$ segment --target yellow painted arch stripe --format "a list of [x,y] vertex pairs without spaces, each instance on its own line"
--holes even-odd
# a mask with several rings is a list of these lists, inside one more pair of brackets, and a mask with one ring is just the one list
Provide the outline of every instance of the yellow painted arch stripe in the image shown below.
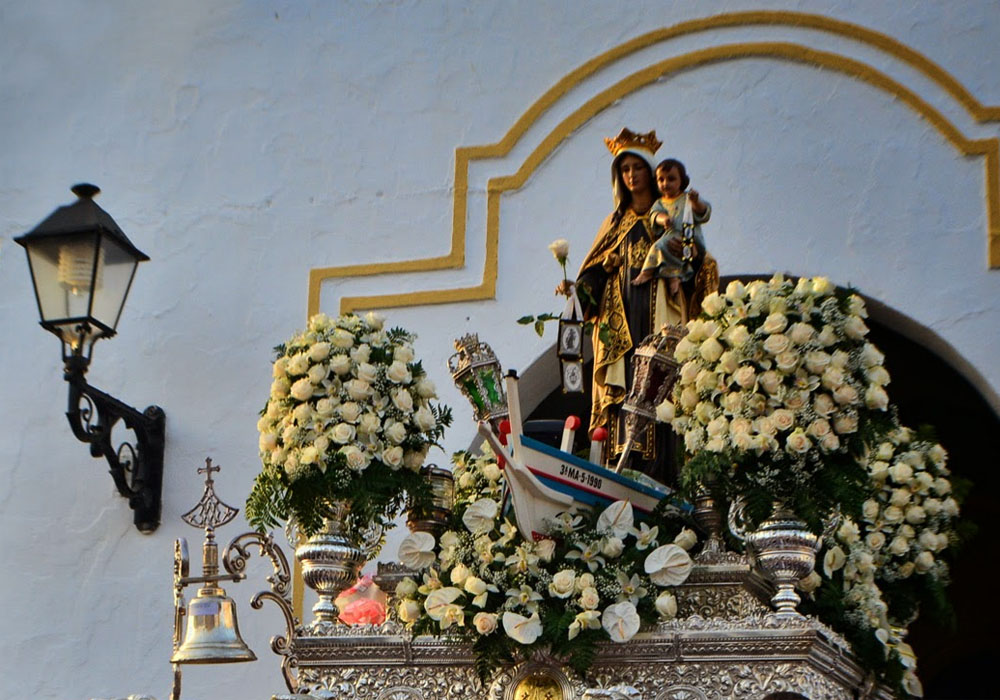
[[836,54],[816,50],[792,43],[764,42],[717,46],[666,59],[634,73],[591,98],[553,129],[529,155],[515,174],[489,179],[488,188],[486,258],[482,283],[473,287],[371,296],[345,297],[341,300],[341,312],[372,308],[386,308],[489,299],[494,297],[497,273],[497,250],[499,219],[499,197],[501,193],[519,188],[560,142],[594,116],[621,98],[667,75],[715,62],[752,57],[787,59],[845,73],[893,94],[932,124],[949,142],[965,155],[981,155],[985,157],[990,263],[992,267],[1000,266],[1000,179],[998,175],[998,138],[968,139],[939,112],[913,92],[883,73],[861,62]]

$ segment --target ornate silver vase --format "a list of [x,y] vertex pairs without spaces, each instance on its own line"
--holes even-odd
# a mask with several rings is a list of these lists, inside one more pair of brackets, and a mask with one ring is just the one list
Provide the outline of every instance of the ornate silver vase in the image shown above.
[[781,504],[776,503],[772,515],[755,530],[747,534],[746,541],[759,567],[775,582],[777,590],[771,602],[779,616],[802,617],[796,608],[801,599],[795,591],[795,584],[812,571],[820,542],[819,537],[811,532],[805,523]]
[[312,609],[315,618],[306,627],[307,632],[316,635],[324,634],[337,624],[339,613],[335,600],[339,594],[354,584],[366,560],[366,552],[353,544],[347,535],[344,521],[349,509],[348,504],[336,501],[333,505],[333,515],[325,521],[324,529],[296,548],[296,558],[301,562],[303,581],[317,593],[319,599]]

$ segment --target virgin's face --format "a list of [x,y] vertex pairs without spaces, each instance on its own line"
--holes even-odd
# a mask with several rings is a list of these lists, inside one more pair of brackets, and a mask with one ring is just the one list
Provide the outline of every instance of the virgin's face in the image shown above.
[[651,177],[648,164],[638,156],[626,154],[619,163],[619,171],[626,187],[633,195],[638,194],[643,194],[649,191],[651,187]]

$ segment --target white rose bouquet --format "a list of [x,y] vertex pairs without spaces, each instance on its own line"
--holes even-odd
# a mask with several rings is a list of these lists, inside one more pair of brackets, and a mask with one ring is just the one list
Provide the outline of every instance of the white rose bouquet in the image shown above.
[[861,502],[866,476],[856,460],[874,440],[892,426],[885,386],[889,381],[881,353],[865,340],[867,311],[860,296],[837,288],[824,278],[800,279],[796,284],[777,274],[769,282],[731,283],[723,296],[715,292],[704,299],[702,316],[688,323],[688,333],[677,345],[675,356],[681,366],[672,396],[657,412],[683,439],[689,459],[680,476],[687,487],[708,480],[728,494],[742,494],[750,521],[754,524],[770,514],[773,500],[781,500],[819,532],[821,519],[841,502]]
[[527,542],[501,511],[503,476],[494,458],[459,453],[454,456],[456,499],[448,529],[437,539],[426,533],[413,533],[399,546],[402,563],[421,572],[422,582],[406,579],[396,589],[395,615],[417,634],[457,634],[472,640],[479,675],[485,679],[500,665],[540,647],[568,660],[580,673],[589,668],[597,641],[626,642],[636,634],[641,624],[674,618],[678,604],[672,589],[688,577],[693,563],[687,552],[697,541],[691,531],[657,511],[648,522],[635,523],[630,503],[617,502],[600,512],[578,515],[562,514],[550,527],[555,538]]
[[836,621],[863,657],[869,667],[882,670],[887,677],[900,679],[901,689],[911,695],[921,695],[914,651],[904,640],[907,626],[918,616],[920,606],[927,603],[938,616],[947,612],[938,609],[947,599],[944,589],[948,581],[947,555],[959,539],[956,528],[959,505],[946,464],[947,453],[929,434],[899,427],[869,453],[866,461],[870,493],[855,518],[845,517],[839,527],[826,538],[822,561],[823,583],[816,595],[815,607],[823,618]]
[[389,526],[402,507],[407,493],[419,502],[430,497],[419,471],[429,448],[436,444],[451,421],[451,409],[432,403],[434,388],[412,350],[413,335],[402,329],[385,329],[380,314],[370,313],[363,317],[347,313],[334,320],[321,313],[310,320],[307,328],[276,349],[270,396],[258,422],[260,455],[263,466],[246,504],[249,523],[261,529],[274,526],[281,520],[293,519],[307,535],[318,531],[332,501],[350,502],[349,530],[361,533],[374,525]]

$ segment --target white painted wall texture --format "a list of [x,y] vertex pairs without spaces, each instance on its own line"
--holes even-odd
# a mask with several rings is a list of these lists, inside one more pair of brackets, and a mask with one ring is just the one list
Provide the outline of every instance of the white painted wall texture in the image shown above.
[[[566,2],[197,2],[145,3],[52,1],[0,3],[0,382],[0,539],[3,543],[0,690],[5,697],[92,698],[143,692],[166,698],[170,681],[172,539],[199,536],[178,519],[202,494],[196,470],[208,455],[224,467],[216,482],[220,497],[241,507],[257,468],[255,416],[268,394],[270,349],[306,321],[309,269],[446,255],[451,242],[456,147],[497,143],[543,94],[584,63],[652,30],[725,12],[765,9],[822,14],[888,35],[951,74],[983,105],[1000,105],[997,57],[1000,10],[989,2]],[[979,122],[938,84],[891,53],[850,38],[802,27],[754,25],[715,29],[659,42],[614,61],[567,91],[533,120],[508,155],[470,163],[466,263],[460,269],[325,281],[320,307],[335,314],[341,297],[479,285],[486,252],[486,182],[515,172],[551,133],[563,136],[522,186],[501,196],[496,300],[386,310],[392,322],[419,332],[418,351],[458,416],[446,448],[462,449],[474,435],[469,411],[443,369],[454,337],[473,330],[492,343],[506,367],[527,367],[549,347],[513,319],[559,306],[550,293],[560,273],[544,246],[558,236],[572,241],[571,264],[578,264],[611,203],[607,154],[601,140],[625,126],[657,130],[666,143],[661,153],[685,160],[695,185],[716,207],[705,234],[724,274],[768,273],[819,274],[856,287],[923,326],[996,404],[1000,381],[1000,272],[987,269],[987,194],[983,157],[964,154],[900,95],[834,69],[785,58],[725,59],[672,74],[588,112],[587,101],[650,64],[723,45],[767,42],[792,44],[864,63],[914,94],[971,140],[1000,137],[1000,122]],[[153,262],[141,266],[116,339],[96,345],[90,381],[139,408],[155,402],[168,414],[162,527],[152,536],[139,535],[103,467],[69,433],[57,341],[39,330],[24,256],[12,240],[71,198],[68,186],[93,181],[105,191],[98,200]],[[283,687],[266,639],[282,627],[277,611],[252,612],[245,603],[262,583],[229,587],[241,606],[241,625],[261,660],[254,664],[187,669],[184,698],[265,698]],[[565,135],[559,124],[582,108],[591,117]],[[224,542],[244,526],[242,517],[219,535]]]

